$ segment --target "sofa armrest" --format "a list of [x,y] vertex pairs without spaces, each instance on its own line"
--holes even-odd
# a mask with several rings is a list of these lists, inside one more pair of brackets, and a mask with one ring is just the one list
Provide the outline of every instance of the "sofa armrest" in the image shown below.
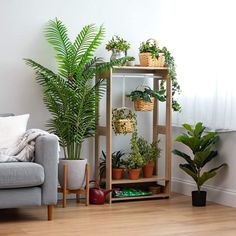
[[36,140],[35,149],[35,162],[43,166],[44,168],[45,179],[43,184],[42,187],[42,204],[47,205],[56,204],[57,202],[57,196],[58,174],[58,138],[53,135],[41,135],[43,136],[39,136]]

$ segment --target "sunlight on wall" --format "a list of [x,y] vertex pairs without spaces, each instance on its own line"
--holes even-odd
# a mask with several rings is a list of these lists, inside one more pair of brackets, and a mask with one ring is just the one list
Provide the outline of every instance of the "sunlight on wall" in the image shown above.
[[236,77],[234,72],[236,48],[236,40],[235,27],[236,17],[235,13],[236,1],[227,0],[223,1],[204,0],[196,1],[180,0],[176,1],[170,0],[161,1],[161,20],[160,39],[173,53],[176,60],[178,77],[182,89],[182,93],[179,99],[183,106],[183,110],[182,114],[174,114],[173,121],[178,124],[185,122],[195,123],[198,120],[202,120],[209,126],[215,128],[236,128],[236,121],[232,118],[236,116],[236,99],[234,90],[236,83]]

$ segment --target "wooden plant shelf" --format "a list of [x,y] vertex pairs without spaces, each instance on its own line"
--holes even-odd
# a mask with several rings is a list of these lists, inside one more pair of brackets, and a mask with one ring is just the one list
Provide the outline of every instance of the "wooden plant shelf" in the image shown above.
[[[112,198],[111,193],[108,197],[109,202],[136,199],[149,199],[170,197],[171,183],[171,146],[172,148],[171,139],[171,112],[172,108],[171,101],[171,81],[169,75],[169,67],[156,67],[126,66],[118,67],[116,66],[104,74],[96,76],[96,83],[101,79],[106,79],[106,111],[105,109],[106,119],[105,126],[99,126],[99,106],[96,112],[97,122],[97,132],[95,136],[95,176],[97,181],[100,181],[99,170],[99,159],[101,154],[100,145],[100,138],[104,135],[106,142],[106,177],[105,181],[107,189],[111,189],[117,185],[122,184],[122,185],[136,183],[152,183],[160,181],[164,181],[163,192],[162,194],[158,194],[147,196],[120,198]],[[126,77],[135,79],[135,77],[139,76],[143,77],[148,76],[153,79],[153,87],[156,91],[160,89],[160,80],[165,80],[166,84],[165,122],[164,126],[159,124],[159,101],[154,102],[152,133],[152,141],[157,142],[160,134],[165,135],[165,157],[164,165],[165,163],[164,176],[154,176],[151,178],[141,178],[137,180],[131,180],[127,179],[115,180],[112,179],[112,160],[111,162],[112,145],[112,83],[115,72],[115,79],[124,78]]]
[[140,178],[136,180],[125,179],[115,180],[113,178],[112,183],[113,184],[121,184],[136,183],[147,183],[161,181],[168,181],[166,177],[152,176],[154,177],[148,178]]
[[171,195],[163,193],[162,193],[158,194],[154,194],[146,196],[129,197],[113,197],[111,198],[112,202],[117,201],[125,201],[130,200],[145,199],[154,199],[163,198],[167,198]]

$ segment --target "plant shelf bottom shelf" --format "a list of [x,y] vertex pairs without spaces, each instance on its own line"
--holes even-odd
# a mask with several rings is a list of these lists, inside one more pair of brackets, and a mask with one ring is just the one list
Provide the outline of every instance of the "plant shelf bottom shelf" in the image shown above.
[[111,200],[112,202],[119,201],[131,200],[135,200],[137,199],[139,200],[144,199],[148,199],[163,198],[169,198],[170,196],[169,194],[161,193],[159,194],[154,194],[146,196],[129,197],[112,197]]

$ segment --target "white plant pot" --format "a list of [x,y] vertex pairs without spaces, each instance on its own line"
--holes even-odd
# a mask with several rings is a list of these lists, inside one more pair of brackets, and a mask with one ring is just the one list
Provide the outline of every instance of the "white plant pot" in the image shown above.
[[58,175],[60,186],[63,187],[64,185],[63,172],[64,174],[63,168],[65,164],[68,166],[67,189],[71,190],[83,188],[85,187],[85,173],[87,160],[74,160],[60,159],[59,162],[58,171]]

